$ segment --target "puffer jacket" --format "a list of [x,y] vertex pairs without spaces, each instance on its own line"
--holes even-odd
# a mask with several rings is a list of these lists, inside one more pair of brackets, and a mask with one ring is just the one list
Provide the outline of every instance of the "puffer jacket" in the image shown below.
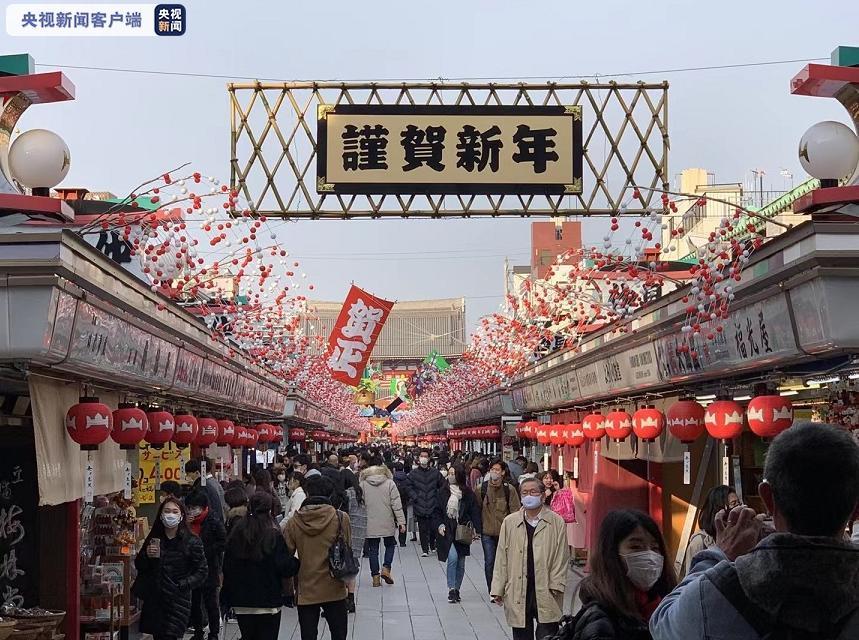
[[446,482],[437,469],[429,467],[423,467],[417,466],[409,473],[407,486],[415,517],[435,517],[440,519],[441,515],[439,508],[439,497],[441,489],[445,486]]
[[403,508],[405,509],[409,506],[408,481],[408,476],[405,471],[395,470],[393,473],[393,479],[400,493],[401,501]]
[[645,623],[625,617],[612,616],[599,604],[595,602],[585,604],[576,621],[575,628],[570,635],[565,636],[563,640],[651,640],[652,637]]
[[208,570],[208,574],[205,584],[210,587],[219,586],[223,567],[223,557],[226,546],[226,532],[224,523],[220,520],[210,511],[202,522],[199,537],[203,544]]
[[377,538],[395,535],[398,526],[406,526],[406,521],[399,491],[387,466],[382,465],[369,467],[360,473],[360,483],[367,514],[367,525],[366,538]]
[[191,612],[191,591],[203,585],[208,575],[208,570],[203,545],[200,538],[184,531],[171,540],[165,537],[161,541],[161,558],[149,558],[146,552],[150,538],[145,541],[135,560],[138,575],[131,593],[143,600],[140,628],[141,632],[164,638],[182,638],[187,630]]
[[[692,638],[730,638],[734,640],[758,640],[761,636],[738,608],[747,609],[753,616],[778,621],[774,637],[787,640],[800,637],[843,640],[859,638],[859,546],[833,538],[808,537],[785,533],[775,533],[765,538],[749,553],[730,563],[716,546],[695,556],[689,574],[675,590],[664,598],[650,619],[650,628],[655,640],[686,640]],[[733,605],[715,583],[726,575],[738,581],[741,599]]]

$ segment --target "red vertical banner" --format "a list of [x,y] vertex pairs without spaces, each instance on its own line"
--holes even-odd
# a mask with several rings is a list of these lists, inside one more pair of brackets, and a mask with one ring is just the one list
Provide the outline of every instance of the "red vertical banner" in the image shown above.
[[358,386],[381,331],[394,303],[374,296],[353,285],[348,294],[328,341],[328,366],[334,379],[352,386]]

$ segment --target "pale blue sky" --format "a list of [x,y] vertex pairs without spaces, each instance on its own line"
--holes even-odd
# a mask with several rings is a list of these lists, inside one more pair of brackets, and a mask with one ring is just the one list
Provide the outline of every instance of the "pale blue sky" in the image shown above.
[[[564,76],[619,73],[775,60],[826,57],[836,45],[858,45],[859,4],[847,2],[766,2],[612,1],[594,2],[547,0],[524,2],[478,0],[277,2],[190,1],[188,34],[182,38],[2,38],[2,53],[30,52],[38,63],[128,68],[287,79],[339,79]],[[72,152],[72,169],[64,184],[124,193],[143,179],[184,162],[226,180],[229,176],[229,105],[224,80],[65,69],[78,89],[75,102],[32,109],[21,122],[22,129],[44,127],[63,135]],[[293,255],[307,257],[305,268],[322,299],[342,299],[351,280],[391,299],[467,296],[470,324],[501,302],[503,255],[520,262],[527,260],[530,238],[528,221],[518,220],[306,222],[285,226],[280,241]],[[796,158],[797,141],[807,126],[824,119],[846,120],[842,109],[832,101],[789,96],[788,83],[802,63],[753,68],[615,77],[619,80],[670,81],[671,174],[691,165],[713,170],[719,182],[744,181],[752,168],[765,168],[773,190],[783,186],[779,169],[791,169],[799,183],[804,176]],[[586,223],[585,236],[591,238],[603,235],[604,221]],[[441,260],[438,254],[403,255],[438,250],[460,252]],[[480,259],[462,259],[467,249],[480,252]],[[311,257],[336,254],[341,259]]]

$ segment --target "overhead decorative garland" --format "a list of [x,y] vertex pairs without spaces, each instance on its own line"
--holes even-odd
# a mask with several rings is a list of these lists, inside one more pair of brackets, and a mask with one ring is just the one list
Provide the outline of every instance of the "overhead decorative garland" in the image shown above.
[[[634,222],[631,233],[621,238],[621,221],[625,207],[611,221],[601,247],[594,246],[558,255],[542,281],[525,280],[520,295],[508,295],[505,312],[484,317],[471,337],[470,345],[462,360],[445,375],[439,377],[417,401],[414,409],[399,425],[406,433],[493,387],[509,384],[519,372],[556,347],[576,350],[587,334],[609,326],[614,334],[630,331],[630,316],[660,296],[652,294],[668,282],[688,286],[688,292],[681,300],[687,306],[678,351],[694,360],[709,353],[711,343],[724,332],[723,321],[728,318],[736,284],[742,280],[742,270],[765,239],[759,234],[765,222],[776,223],[738,205],[714,198],[709,199],[735,208],[731,217],[723,217],[701,248],[688,241],[697,259],[680,280],[673,277],[660,258],[664,248],[660,241],[668,227],[662,215],[677,212],[679,203],[691,201],[701,208],[707,205],[708,197],[661,191],[662,213],[654,212]],[[687,237],[687,230],[679,226],[669,233],[672,245]],[[639,199],[642,187],[633,187],[629,201]],[[667,249],[674,254],[675,245]]]

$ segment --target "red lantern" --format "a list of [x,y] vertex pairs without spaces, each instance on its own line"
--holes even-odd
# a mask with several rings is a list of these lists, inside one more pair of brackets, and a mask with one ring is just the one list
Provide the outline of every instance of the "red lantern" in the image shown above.
[[149,429],[145,437],[146,442],[156,449],[160,449],[173,438],[175,427],[175,421],[173,415],[167,411],[159,410],[147,412],[147,417],[149,424]]
[[793,416],[792,403],[786,398],[776,395],[767,395],[754,397],[748,404],[746,413],[750,429],[758,436],[766,438],[772,438],[791,426],[793,422]]
[[259,442],[259,432],[251,427],[246,430],[247,437],[246,438],[247,446],[252,447],[256,447]]
[[553,446],[561,446],[564,444],[564,440],[562,432],[561,425],[552,425],[549,432],[549,443]]
[[269,444],[272,434],[270,426],[266,423],[261,423],[256,426],[257,431],[259,435],[259,442],[262,444]]
[[216,429],[217,433],[215,442],[219,446],[229,446],[236,444],[237,436],[236,426],[231,420],[221,420],[216,422]]
[[120,445],[120,449],[129,450],[134,449],[143,440],[148,428],[148,421],[144,411],[132,404],[122,402],[117,410],[113,412],[113,428],[111,432],[111,438]]
[[700,437],[705,431],[705,408],[694,400],[684,399],[676,402],[669,407],[667,414],[667,422],[671,434],[683,443],[688,444]]
[[632,417],[628,412],[618,409],[607,414],[605,418],[605,433],[611,438],[619,442],[624,440],[629,436],[633,429],[632,422]]
[[743,409],[738,403],[728,400],[719,400],[712,402],[705,410],[705,426],[709,434],[716,439],[725,440],[736,438],[741,434],[743,425]]
[[192,415],[185,414],[175,416],[175,428],[173,440],[181,450],[188,447],[187,446],[195,442],[197,438],[199,430],[198,420]]
[[549,444],[549,429],[544,425],[539,425],[536,430],[536,439],[538,444],[545,445]]
[[198,421],[199,425],[199,429],[195,444],[202,448],[206,448],[215,443],[217,439],[220,428],[220,423],[225,421],[219,421],[212,418],[200,418]]
[[633,416],[633,431],[637,437],[646,442],[655,440],[663,433],[665,425],[665,418],[662,412],[650,405],[637,410]]
[[235,428],[235,436],[233,446],[237,448],[241,448],[248,445],[248,440],[246,431],[245,427],[236,425]]
[[306,431],[301,428],[290,428],[288,434],[290,442],[304,442],[306,438]]
[[602,438],[605,434],[605,418],[599,413],[593,413],[585,416],[583,420],[582,426],[585,437],[591,440],[596,441]]
[[277,443],[282,443],[284,438],[284,431],[282,426],[277,425],[273,425],[274,430],[273,435],[272,442]]
[[566,444],[573,447],[578,448],[584,444],[586,440],[582,424],[576,423],[568,424]]
[[79,402],[68,410],[66,417],[66,428],[71,438],[78,444],[82,450],[94,450],[110,437],[113,421],[112,413],[108,406],[99,402],[98,398],[82,397]]

